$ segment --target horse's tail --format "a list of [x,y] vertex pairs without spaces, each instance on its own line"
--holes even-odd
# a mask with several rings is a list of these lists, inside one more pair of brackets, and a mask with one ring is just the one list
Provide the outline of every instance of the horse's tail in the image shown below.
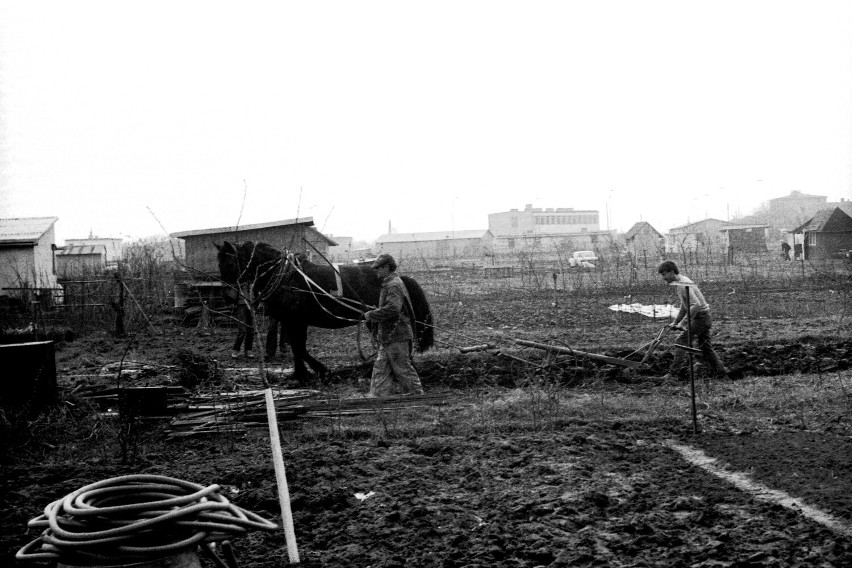
[[411,301],[415,319],[414,326],[415,344],[418,352],[422,352],[427,350],[434,345],[434,325],[432,313],[424,291],[416,280],[404,274],[402,278],[408,292]]

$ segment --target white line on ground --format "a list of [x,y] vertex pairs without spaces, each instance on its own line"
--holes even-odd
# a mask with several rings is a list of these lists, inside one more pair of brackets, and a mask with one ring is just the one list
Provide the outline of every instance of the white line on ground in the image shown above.
[[805,503],[801,500],[797,499],[782,491],[774,490],[752,480],[744,473],[730,471],[716,464],[717,460],[708,456],[700,450],[684,445],[678,444],[671,440],[666,440],[665,445],[681,454],[685,460],[731,483],[741,490],[750,494],[758,499],[778,504],[787,508],[794,510],[842,535],[852,536],[852,526],[829,514]]

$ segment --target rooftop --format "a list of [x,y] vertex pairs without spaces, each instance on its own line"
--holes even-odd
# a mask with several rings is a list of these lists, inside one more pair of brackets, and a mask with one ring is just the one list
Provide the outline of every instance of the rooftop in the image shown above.
[[58,217],[36,217],[32,218],[12,218],[0,219],[0,244],[23,243],[36,244],[39,239],[49,230],[58,219]]

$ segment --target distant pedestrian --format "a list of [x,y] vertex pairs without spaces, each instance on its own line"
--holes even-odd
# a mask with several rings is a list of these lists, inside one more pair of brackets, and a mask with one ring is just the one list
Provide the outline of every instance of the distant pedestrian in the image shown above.
[[788,261],[792,260],[791,259],[790,255],[791,247],[787,241],[782,241],[781,247],[782,253],[782,259]]
[[[682,331],[674,342],[678,345],[691,346],[689,342],[690,334],[692,339],[696,341],[711,374],[721,378],[727,377],[727,370],[713,348],[710,338],[712,323],[709,305],[696,284],[689,278],[680,274],[677,265],[672,261],[665,261],[658,267],[658,272],[667,283],[675,286],[680,302],[679,310],[674,321],[668,326]],[[674,359],[671,365],[670,372],[663,378],[685,378],[688,359],[685,351],[675,347],[674,352]],[[687,306],[689,307],[690,330],[686,329]]]
[[420,379],[411,362],[413,335],[412,325],[415,320],[410,298],[402,279],[396,274],[397,264],[391,255],[384,253],[378,256],[372,266],[381,282],[381,288],[378,308],[365,313],[364,317],[378,344],[378,353],[373,367],[370,388],[369,397],[380,397],[389,394],[392,383],[395,379],[407,394],[424,394]]
[[237,335],[234,342],[231,357],[235,359],[239,357],[242,349],[244,348],[245,355],[248,359],[254,357],[252,350],[254,341],[254,319],[252,311],[250,307],[247,303],[249,291],[247,287],[243,286],[237,300],[235,317],[238,325]]

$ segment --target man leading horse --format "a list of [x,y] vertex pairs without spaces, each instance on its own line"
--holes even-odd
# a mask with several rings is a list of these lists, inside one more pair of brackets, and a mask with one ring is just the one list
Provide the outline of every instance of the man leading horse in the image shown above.
[[413,336],[412,323],[415,319],[410,297],[402,280],[396,273],[397,263],[391,255],[386,253],[379,255],[371,266],[382,283],[378,307],[365,313],[364,317],[378,345],[378,353],[373,367],[368,397],[382,397],[390,393],[392,383],[395,379],[407,394],[424,394],[420,379],[411,362]]
[[[263,302],[267,313],[281,322],[293,353],[294,373],[292,378],[302,384],[308,377],[305,362],[322,378],[329,370],[309,354],[306,347],[308,326],[330,329],[337,329],[358,324],[364,320],[362,313],[378,306],[382,289],[381,282],[373,269],[363,265],[342,266],[338,269],[329,265],[319,265],[279,250],[265,243],[246,242],[236,245],[227,241],[220,245],[216,244],[218,251],[217,258],[225,296],[236,300],[239,283],[250,283],[256,299]],[[411,321],[413,328],[414,347],[422,353],[433,345],[433,320],[431,310],[423,289],[413,278],[403,274],[400,278],[411,301],[414,317]]]

